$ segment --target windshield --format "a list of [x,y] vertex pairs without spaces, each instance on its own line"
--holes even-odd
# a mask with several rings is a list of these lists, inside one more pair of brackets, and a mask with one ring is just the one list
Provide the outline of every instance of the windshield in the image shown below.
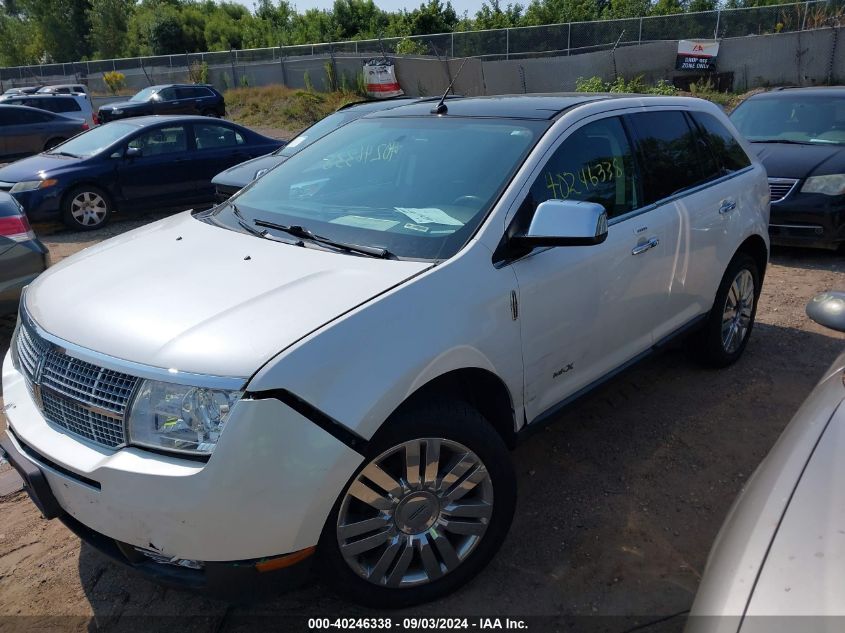
[[787,92],[776,97],[767,97],[747,100],[732,113],[731,119],[741,133],[751,142],[792,142],[812,144],[845,144],[845,98],[824,95],[804,96]]
[[[248,221],[261,220],[304,227],[317,234],[333,240],[384,249],[400,257],[423,259],[444,259],[456,253],[475,231],[521,162],[548,126],[548,122],[437,117],[409,118],[360,119],[347,125],[296,154],[280,168],[270,171],[233,200]],[[231,206],[222,206],[217,214],[232,213]]]
[[79,157],[88,157],[96,155],[133,131],[138,127],[125,123],[115,122],[95,127],[88,131],[78,135],[48,151],[47,154],[67,154]]
[[277,155],[289,157],[300,151],[322,137],[349,122],[364,116],[367,112],[358,112],[354,109],[338,112],[336,112],[324,118],[305,130],[283,147],[276,151]]
[[152,96],[158,92],[157,88],[148,87],[139,92],[130,98],[129,101],[136,102],[144,102],[149,100]]

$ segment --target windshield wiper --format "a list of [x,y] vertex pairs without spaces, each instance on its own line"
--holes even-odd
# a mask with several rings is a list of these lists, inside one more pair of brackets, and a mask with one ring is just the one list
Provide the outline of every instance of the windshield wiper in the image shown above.
[[52,155],[57,155],[70,157],[77,158],[81,158],[80,156],[69,152],[63,151],[50,151],[52,152],[47,152]]
[[306,228],[299,225],[285,225],[259,219],[255,219],[254,224],[258,226],[281,231],[302,239],[306,239],[313,242],[337,248],[346,251],[384,259],[395,257],[392,253],[386,249],[380,247],[376,247],[347,243],[330,239],[316,234]]
[[812,143],[808,141],[800,141],[785,139],[766,139],[758,140],[750,140],[751,143],[757,143],[790,144],[807,145],[811,145]]
[[241,227],[248,232],[259,237],[263,238],[267,237],[267,231],[257,229],[246,221],[236,204],[230,201],[229,200],[228,205],[231,208],[236,220]]

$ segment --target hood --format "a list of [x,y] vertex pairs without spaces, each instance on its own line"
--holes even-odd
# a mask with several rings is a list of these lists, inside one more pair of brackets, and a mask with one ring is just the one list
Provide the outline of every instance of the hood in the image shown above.
[[197,220],[186,212],[119,236],[67,258],[38,277],[26,293],[26,306],[31,317],[49,333],[94,351],[154,367],[219,376],[248,377],[286,347],[339,316],[431,266],[426,263],[373,259],[284,244],[213,226]]
[[263,169],[271,169],[276,166],[285,162],[288,157],[269,154],[236,165],[216,175],[212,181],[212,184],[242,188],[254,180],[256,172]]
[[52,175],[57,170],[77,166],[84,160],[67,156],[56,156],[45,154],[38,154],[6,165],[0,168],[0,182],[15,183],[22,181],[39,179],[39,172],[46,172]]
[[752,146],[766,169],[768,176],[772,178],[781,178],[802,179],[812,175],[820,175],[845,173],[845,146],[831,145],[806,145],[771,143],[753,143]]
[[845,594],[841,590],[845,581],[845,461],[841,458],[845,450],[845,404],[841,404],[830,420],[798,481],[787,508],[776,530],[775,535],[749,604],[748,615],[845,616]]
[[113,110],[118,108],[121,109],[128,109],[133,108],[133,109],[149,107],[147,102],[140,102],[122,101],[120,102],[111,102],[100,106],[99,110]]

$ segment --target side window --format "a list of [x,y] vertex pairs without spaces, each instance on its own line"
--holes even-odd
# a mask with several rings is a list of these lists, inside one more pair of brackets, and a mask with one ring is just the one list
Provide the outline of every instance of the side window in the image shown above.
[[56,98],[53,104],[54,107],[49,109],[55,112],[75,112],[81,110],[81,108],[74,98]]
[[171,87],[163,89],[156,94],[158,100],[163,101],[169,101],[174,100],[178,98],[176,91],[176,89]]
[[626,133],[619,119],[614,117],[589,123],[573,132],[553,154],[532,186],[527,201],[532,206],[531,213],[541,202],[551,199],[586,201],[603,204],[610,219],[640,207],[633,157]]
[[702,182],[705,178],[700,146],[697,133],[690,126],[683,111],[654,111],[628,115],[635,132],[638,158],[643,177],[644,202],[648,204],[658,201]]
[[157,156],[187,151],[187,137],[185,129],[182,125],[177,125],[161,128],[157,128],[142,134],[129,142],[128,147],[141,148],[143,156]]
[[721,175],[731,173],[748,167],[751,163],[743,148],[729,130],[711,114],[695,112],[691,115],[701,129],[708,147],[713,155]]
[[213,124],[194,124],[193,128],[195,136],[196,146],[198,150],[232,147],[245,144],[245,140],[242,135],[233,129],[226,126]]
[[16,124],[20,122],[18,115],[18,112],[11,108],[0,107],[0,126],[8,126]]
[[54,116],[46,112],[26,111],[19,111],[20,123],[25,124],[32,124],[43,123],[54,120]]

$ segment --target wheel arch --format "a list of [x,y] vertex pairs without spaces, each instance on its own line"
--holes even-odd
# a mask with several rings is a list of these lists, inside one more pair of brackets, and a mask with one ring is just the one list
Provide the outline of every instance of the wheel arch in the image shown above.
[[[735,254],[744,253],[752,257],[757,265],[760,276],[761,282],[764,276],[768,262],[769,252],[765,241],[760,235],[754,234],[744,240],[740,245]],[[757,292],[759,296],[760,289],[758,287]]]
[[454,398],[464,400],[476,408],[502,438],[508,448],[514,448],[517,440],[515,410],[512,396],[505,382],[493,372],[479,367],[465,367],[447,371],[429,380],[414,391],[388,416],[388,421],[399,413],[416,406],[421,402],[442,398]]

